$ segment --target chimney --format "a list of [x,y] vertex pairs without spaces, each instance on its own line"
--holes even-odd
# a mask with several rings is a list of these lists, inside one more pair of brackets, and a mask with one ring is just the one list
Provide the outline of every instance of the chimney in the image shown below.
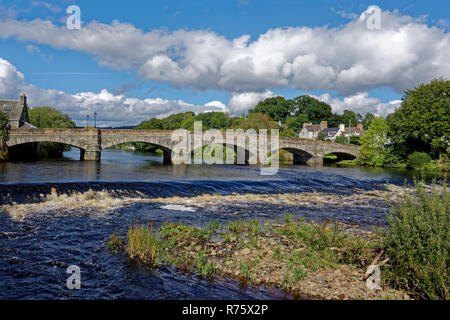
[[321,121],[320,124],[320,128],[323,129],[327,128],[327,121]]
[[363,125],[360,121],[360,123],[358,123],[356,129],[360,131],[363,131]]
[[26,106],[27,104],[27,99],[25,94],[23,92],[20,96],[20,102],[22,106]]
[[303,123],[303,128],[305,128],[307,126],[311,125],[311,123]]
[[345,124],[339,124],[339,130],[341,131],[345,131]]

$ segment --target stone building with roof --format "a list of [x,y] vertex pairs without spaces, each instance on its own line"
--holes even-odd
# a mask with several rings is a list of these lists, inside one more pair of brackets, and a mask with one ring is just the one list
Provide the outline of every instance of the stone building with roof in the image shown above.
[[314,139],[318,137],[321,132],[323,133],[323,137],[326,141],[328,139],[334,142],[338,136],[350,137],[351,136],[359,136],[363,134],[363,127],[362,123],[358,123],[357,127],[348,127],[346,128],[344,124],[339,124],[338,128],[328,128],[328,124],[327,121],[321,121],[320,124],[313,125],[310,123],[303,123],[303,127],[298,134],[299,138]]
[[[21,129],[36,128],[30,124],[26,94],[21,94],[19,100],[0,100],[0,110],[6,114],[9,120],[10,129]],[[40,143],[28,143],[8,148],[1,141],[0,152],[0,160],[32,160],[36,159],[40,148]]]
[[314,139],[316,139],[321,131],[327,128],[328,124],[327,121],[321,121],[320,124],[316,124],[314,125],[310,123],[303,123],[303,127],[299,134],[298,133],[299,138]]
[[28,112],[27,98],[26,98],[25,94],[21,94],[19,100],[0,100],[0,110],[4,112],[7,116],[9,120],[10,127],[13,129],[24,128],[34,128],[30,123]]

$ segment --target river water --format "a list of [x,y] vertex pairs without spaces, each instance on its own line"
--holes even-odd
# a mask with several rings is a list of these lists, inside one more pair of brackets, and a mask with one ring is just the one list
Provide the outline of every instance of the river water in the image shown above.
[[[385,189],[385,182],[402,185],[410,177],[410,173],[399,171],[284,165],[275,176],[262,176],[258,166],[214,165],[162,166],[162,158],[156,154],[142,154],[121,150],[103,150],[101,163],[78,161],[79,150],[67,151],[63,160],[50,160],[27,163],[0,163],[0,295],[0,299],[118,299],[290,299],[277,289],[261,287],[243,287],[236,281],[228,279],[204,280],[192,274],[186,274],[170,268],[148,270],[131,262],[122,254],[110,254],[105,245],[111,233],[125,234],[131,223],[152,223],[157,227],[167,221],[180,221],[191,225],[204,226],[215,219],[224,222],[235,219],[279,220],[286,212],[312,220],[339,220],[369,227],[385,225],[386,205],[380,201],[324,203],[313,200],[303,205],[280,202],[260,202],[249,199],[248,203],[221,203],[186,206],[165,204],[164,199],[154,203],[151,198],[193,197],[205,194],[224,196],[235,194],[327,194],[342,197],[353,194]],[[81,271],[81,290],[69,290],[66,286],[67,275],[66,270],[69,265],[78,265]]]

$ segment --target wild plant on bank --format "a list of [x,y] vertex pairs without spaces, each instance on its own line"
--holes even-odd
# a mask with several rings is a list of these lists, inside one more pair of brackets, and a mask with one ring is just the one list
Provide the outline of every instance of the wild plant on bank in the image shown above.
[[127,236],[127,243],[125,249],[130,258],[138,261],[152,267],[158,265],[159,249],[160,248],[156,233],[153,230],[153,226],[148,227],[141,225],[136,225],[129,228]]
[[387,216],[390,229],[384,234],[384,243],[386,247],[386,252],[391,261],[388,269],[387,280],[395,287],[404,289],[421,298],[432,299],[449,299],[448,287],[449,281],[449,259],[450,239],[449,235],[450,225],[450,201],[445,181],[439,189],[434,182],[430,193],[424,189],[424,183],[415,181],[415,193],[411,195],[406,190],[401,200],[391,204],[391,209]]

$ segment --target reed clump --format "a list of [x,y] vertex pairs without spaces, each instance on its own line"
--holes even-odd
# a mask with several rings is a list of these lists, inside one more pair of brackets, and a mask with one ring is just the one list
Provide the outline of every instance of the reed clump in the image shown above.
[[125,250],[129,257],[132,259],[145,264],[151,267],[157,266],[159,262],[160,246],[158,238],[156,233],[153,229],[153,225],[148,226],[140,225],[135,225],[129,228],[127,236],[127,240]]

